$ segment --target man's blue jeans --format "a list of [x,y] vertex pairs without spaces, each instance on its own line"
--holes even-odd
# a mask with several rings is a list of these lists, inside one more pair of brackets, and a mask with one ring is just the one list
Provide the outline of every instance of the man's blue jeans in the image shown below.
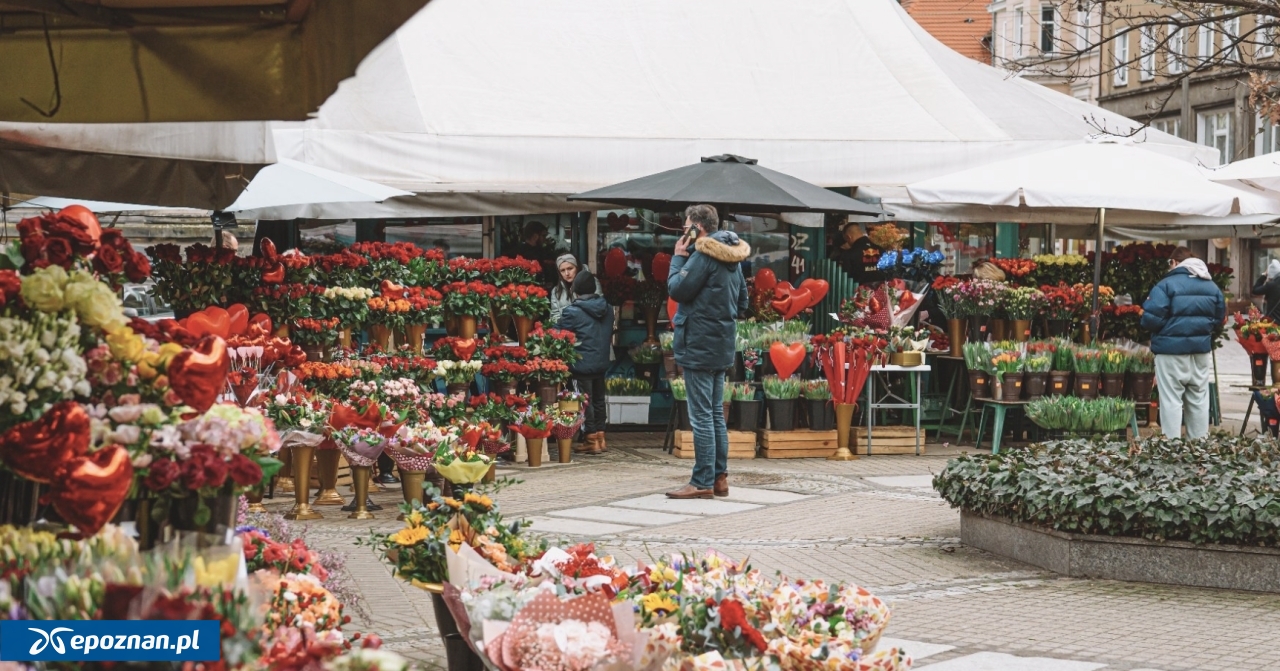
[[699,489],[712,490],[716,476],[727,473],[728,445],[727,428],[723,412],[723,395],[725,380],[725,370],[696,370],[685,368],[684,372],[687,394],[687,402],[695,449],[695,463],[690,484]]

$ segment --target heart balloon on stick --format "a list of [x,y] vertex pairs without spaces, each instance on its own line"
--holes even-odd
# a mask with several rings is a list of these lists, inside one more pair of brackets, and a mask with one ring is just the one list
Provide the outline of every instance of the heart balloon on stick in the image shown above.
[[116,513],[124,501],[131,487],[134,472],[128,450],[118,445],[112,444],[98,450],[91,455],[72,459],[59,473],[59,477],[52,483],[48,498],[54,508],[64,520],[74,525],[85,537],[95,535]]
[[779,378],[785,379],[791,377],[800,366],[806,354],[804,343],[796,343],[786,344],[779,342],[774,342],[771,346],[769,352],[770,357]]
[[806,290],[810,293],[809,305],[806,307],[813,307],[819,304],[827,294],[829,290],[829,284],[826,280],[810,278],[805,280],[800,284],[799,289]]
[[762,268],[755,274],[754,281],[754,285],[757,290],[763,292],[771,292],[778,283],[775,273],[770,268]]
[[663,251],[654,256],[651,265],[651,279],[665,283],[668,279],[671,262],[671,256]]
[[245,335],[249,322],[249,313],[247,307],[242,304],[233,304],[226,309],[229,316],[229,325],[228,336],[234,336]]
[[63,401],[53,406],[38,419],[16,425],[0,437],[0,460],[12,471],[25,479],[40,483],[49,483],[55,480],[59,469],[73,459],[85,455],[90,444],[91,424],[90,417],[81,405],[73,401]]

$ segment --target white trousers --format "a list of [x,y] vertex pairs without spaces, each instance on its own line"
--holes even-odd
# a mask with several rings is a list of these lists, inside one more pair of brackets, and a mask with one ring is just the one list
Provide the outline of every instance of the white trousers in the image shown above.
[[1197,354],[1176,355],[1156,354],[1155,359],[1155,374],[1159,400],[1160,422],[1165,436],[1171,438],[1181,437],[1184,422],[1187,430],[1186,435],[1188,439],[1206,437],[1208,433],[1210,405],[1209,391],[1212,369],[1211,353]]

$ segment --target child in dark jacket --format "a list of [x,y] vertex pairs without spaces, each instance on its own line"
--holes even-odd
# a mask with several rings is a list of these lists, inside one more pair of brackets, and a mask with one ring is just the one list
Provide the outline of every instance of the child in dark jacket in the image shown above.
[[570,367],[572,378],[580,390],[588,395],[583,441],[575,450],[584,454],[601,454],[606,450],[605,429],[607,418],[605,375],[609,367],[613,332],[613,310],[598,290],[596,278],[588,271],[582,270],[575,278],[572,288],[578,298],[563,311],[556,327],[575,333],[576,347],[581,359]]

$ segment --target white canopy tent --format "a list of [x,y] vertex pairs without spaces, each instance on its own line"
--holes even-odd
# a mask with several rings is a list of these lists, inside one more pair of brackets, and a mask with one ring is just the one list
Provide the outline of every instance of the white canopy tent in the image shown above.
[[[379,206],[290,208],[257,213],[264,218],[445,216],[566,211],[583,208],[558,197],[689,164],[700,156],[729,153],[751,156],[778,170],[824,187],[859,186],[872,193],[989,162],[1076,143],[1100,127],[1124,132],[1136,126],[1133,121],[965,58],[933,39],[892,0],[707,0],[692,3],[679,0],[552,0],[533,4],[516,0],[434,0],[368,57],[311,120],[274,131],[279,155],[412,191],[415,197],[390,199]],[[1216,151],[1149,130],[1147,148],[1185,160],[1217,164]]]

